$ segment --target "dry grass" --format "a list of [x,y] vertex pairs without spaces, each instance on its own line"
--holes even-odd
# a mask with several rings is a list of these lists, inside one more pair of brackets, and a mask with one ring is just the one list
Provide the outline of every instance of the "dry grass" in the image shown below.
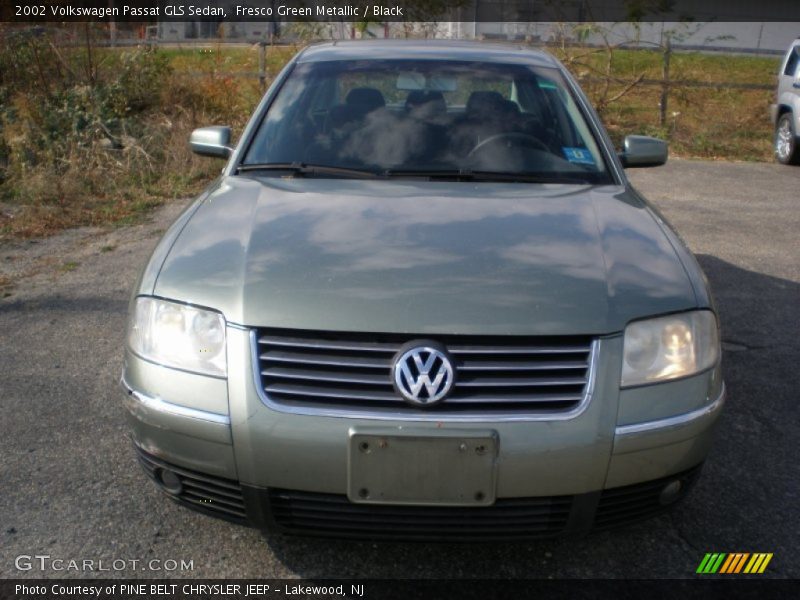
[[651,87],[641,87],[625,97],[624,101],[613,104],[603,113],[603,119],[613,139],[620,141],[625,134],[638,133],[657,136],[669,141],[671,153],[677,156],[712,159],[770,161],[772,156],[772,127],[768,116],[769,106],[774,94],[765,90],[721,90],[701,88],[673,90],[669,98],[666,124],[662,126],[659,121],[660,89]]
[[164,117],[148,116],[143,129],[160,132],[145,139],[130,140],[124,149],[112,150],[105,147],[73,148],[73,152],[64,159],[65,168],[59,169],[45,164],[25,169],[6,182],[6,203],[16,206],[15,214],[0,221],[0,237],[35,237],[47,235],[68,227],[91,225],[123,225],[133,223],[165,200],[183,197],[197,192],[219,169],[219,164],[194,156],[189,152],[186,141],[193,126],[187,119],[170,120]]
[[[769,104],[774,100],[774,88],[780,57],[713,55],[694,52],[674,52],[671,57],[670,78],[675,82],[719,83],[721,87],[697,87],[676,85],[670,89],[665,124],[660,123],[661,86],[640,84],[616,101],[607,106],[601,115],[612,137],[619,142],[626,134],[635,133],[652,135],[669,140],[672,155],[711,159],[768,161],[772,159],[772,126],[768,118]],[[617,50],[613,53],[612,66],[613,77],[619,80],[605,92],[604,85],[591,79],[606,68],[606,57],[601,48],[586,56],[586,50],[567,48],[554,51],[579,79],[593,102],[598,103],[605,97],[612,97],[623,91],[628,83],[640,77],[646,80],[661,80],[664,55],[656,51]],[[763,90],[733,89],[725,84],[752,84],[769,87]]]
[[[8,210],[0,210],[0,238],[45,236],[65,228],[86,225],[125,225],[136,221],[164,201],[196,194],[219,170],[222,162],[196,157],[188,148],[188,136],[195,127],[222,122],[240,129],[263,92],[257,79],[230,75],[233,68],[221,50],[213,61],[208,53],[177,51],[145,53],[141,50],[104,50],[95,53],[95,78],[88,82],[83,75],[81,49],[60,50],[58,57],[72,68],[52,85],[30,85],[26,78],[4,80],[0,72],[0,204]],[[7,47],[0,59],[21,71],[27,57]],[[42,82],[58,76],[57,72],[42,74]],[[54,53],[46,47],[36,50],[52,58]],[[247,61],[238,61],[235,68],[251,68]],[[114,73],[127,67],[127,79]]]
[[[141,63],[141,73],[129,66],[140,50],[103,50],[94,54],[96,78],[86,83],[80,49],[61,50],[55,61],[74,66],[75,73],[58,69],[38,82],[6,81],[0,64],[0,205],[11,210],[0,210],[0,238],[46,236],[65,228],[86,225],[124,225],[137,221],[162,202],[195,194],[217,174],[222,162],[192,156],[187,143],[190,130],[202,125],[229,124],[238,132],[264,92],[255,75],[258,69],[258,48],[229,48],[221,46],[210,49],[165,49]],[[772,131],[767,115],[772,91],[701,88],[676,88],[671,91],[667,124],[659,125],[659,87],[640,85],[604,109],[602,117],[615,140],[631,133],[651,134],[670,140],[672,155],[732,160],[770,160]],[[673,55],[672,77],[677,80],[773,84],[778,58],[711,56],[687,53]],[[620,80],[605,93],[602,86],[586,79],[604,63],[600,52],[569,65],[595,103],[616,93],[637,76],[655,79],[660,77],[661,57],[657,52],[617,51],[614,56],[613,75]],[[268,81],[275,76],[297,48],[269,48],[267,56]],[[98,96],[106,108],[94,110]],[[62,104],[75,113],[63,114]],[[61,105],[51,103],[53,97],[60,98]],[[141,89],[153,89],[151,94],[142,94]]]

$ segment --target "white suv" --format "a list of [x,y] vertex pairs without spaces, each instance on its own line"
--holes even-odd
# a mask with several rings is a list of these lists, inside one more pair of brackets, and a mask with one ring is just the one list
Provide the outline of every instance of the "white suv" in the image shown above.
[[775,130],[774,146],[776,159],[783,164],[800,165],[800,139],[797,134],[800,130],[800,37],[793,42],[781,64],[778,83],[776,103],[771,105],[771,114]]

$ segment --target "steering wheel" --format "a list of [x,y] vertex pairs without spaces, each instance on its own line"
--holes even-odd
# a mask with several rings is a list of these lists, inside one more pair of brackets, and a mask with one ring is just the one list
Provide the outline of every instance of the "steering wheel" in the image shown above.
[[519,132],[507,132],[493,135],[481,141],[471,149],[466,158],[470,158],[478,152],[490,146],[498,143],[504,140],[516,142],[523,146],[535,147],[548,153],[552,151],[538,138],[530,134]]

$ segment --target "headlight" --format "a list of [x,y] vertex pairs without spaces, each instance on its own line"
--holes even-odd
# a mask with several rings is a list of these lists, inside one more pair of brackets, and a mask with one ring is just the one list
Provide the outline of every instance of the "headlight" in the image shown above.
[[716,317],[711,311],[701,310],[630,323],[625,329],[621,386],[626,387],[668,380],[688,376],[704,370],[716,364],[720,356],[719,337]]
[[143,358],[167,366],[214,376],[226,376],[226,342],[224,317],[219,313],[169,301],[146,297],[138,297],[129,325],[128,340],[131,350]]

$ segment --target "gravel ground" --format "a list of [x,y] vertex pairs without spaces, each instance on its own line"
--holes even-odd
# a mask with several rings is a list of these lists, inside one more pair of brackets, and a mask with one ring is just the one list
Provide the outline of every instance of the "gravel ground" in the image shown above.
[[179,202],[162,207],[147,224],[116,230],[80,229],[45,240],[4,243],[0,248],[0,358],[0,577],[79,575],[73,572],[15,570],[15,556],[41,554],[63,559],[192,560],[194,570],[176,573],[121,570],[123,576],[246,577],[373,577],[377,578],[468,577],[690,577],[706,551],[774,552],[767,577],[800,577],[796,524],[800,518],[800,477],[796,448],[798,436],[797,365],[800,360],[800,193],[800,169],[769,164],[725,163],[673,160],[666,167],[629,172],[634,182],[666,215],[698,256],[715,290],[723,324],[724,368],[730,396],[715,446],[697,486],[676,512],[644,523],[582,539],[519,544],[376,544],[280,538],[222,522],[177,507],[160,495],[134,462],[117,385],[128,295],[138,272],[161,233],[184,206]]

